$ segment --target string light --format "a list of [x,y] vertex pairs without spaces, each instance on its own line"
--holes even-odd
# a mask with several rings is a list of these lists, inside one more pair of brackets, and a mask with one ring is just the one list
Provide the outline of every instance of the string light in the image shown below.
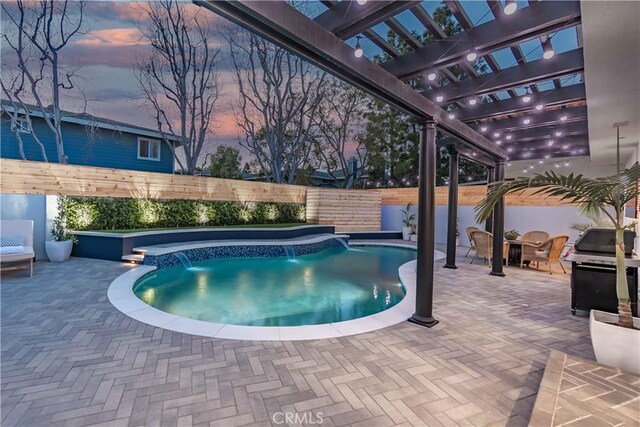
[[442,95],[438,95],[437,97],[436,95],[436,101],[438,102],[442,102],[444,98]]
[[481,132],[485,132],[489,129],[485,126],[482,126],[480,129]]
[[568,117],[565,115],[564,115],[560,117],[560,121],[562,121],[562,122],[566,121]]
[[356,40],[357,40],[354,52],[354,56],[357,58],[361,58],[363,56],[364,52],[362,47],[360,43],[360,40],[361,36],[356,36]]
[[427,79],[430,81],[434,81],[435,80],[437,76],[435,72],[432,72],[427,75]]
[[451,113],[448,115],[448,118],[452,120],[455,119],[455,114]]
[[506,137],[504,137],[508,140],[511,140],[512,139],[512,135],[506,135]]
[[505,0],[505,5],[503,10],[506,15],[510,15],[514,13],[517,9],[518,7],[515,1],[516,0]]
[[542,43],[543,49],[543,58],[546,59],[551,59],[554,55],[555,53],[549,39],[546,40],[546,41]]
[[356,3],[361,6],[365,5],[367,2],[367,0],[356,0]]
[[555,134],[556,137],[560,137],[562,134],[562,132],[560,131],[556,131]]
[[473,106],[474,105],[476,105],[477,101],[478,100],[474,98],[469,100],[469,104]]
[[527,125],[530,124],[531,120],[529,118],[526,118],[523,120],[523,124]]
[[535,106],[535,110],[540,111],[544,108],[544,105],[542,104],[538,104]]
[[466,57],[467,61],[472,62],[476,60],[478,55],[477,54],[476,52],[472,51],[466,55]]

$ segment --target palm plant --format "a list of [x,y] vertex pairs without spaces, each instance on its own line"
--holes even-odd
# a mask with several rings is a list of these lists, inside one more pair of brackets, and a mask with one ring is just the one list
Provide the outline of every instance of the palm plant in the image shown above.
[[580,206],[582,213],[591,217],[600,215],[608,219],[615,230],[616,240],[616,288],[618,300],[618,325],[624,327],[633,328],[633,322],[627,280],[625,264],[624,232],[626,228],[624,224],[624,206],[638,196],[640,176],[640,165],[637,164],[620,172],[620,169],[616,175],[597,178],[589,178],[571,173],[567,176],[557,174],[552,171],[530,177],[520,177],[513,180],[493,183],[486,197],[475,207],[476,221],[480,223],[489,218],[494,207],[506,194],[522,192],[528,189],[533,189],[533,194],[559,197],[562,201]]
[[406,227],[411,227],[411,226],[416,215],[411,213],[411,207],[412,203],[410,202],[409,202],[406,207],[406,208],[401,211],[405,214],[405,218],[403,222]]

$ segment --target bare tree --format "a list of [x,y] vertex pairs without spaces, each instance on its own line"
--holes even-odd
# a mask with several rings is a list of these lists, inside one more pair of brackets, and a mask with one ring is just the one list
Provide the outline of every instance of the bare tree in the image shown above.
[[294,183],[299,170],[308,166],[311,160],[314,145],[313,134],[315,125],[313,119],[322,99],[326,74],[294,55],[254,35],[250,35],[243,31],[229,30],[226,37],[230,45],[231,58],[239,91],[239,101],[233,108],[239,127],[244,134],[240,139],[240,144],[252,154],[262,174],[277,183]]
[[[2,9],[10,25],[5,25],[2,36],[16,60],[15,68],[18,72],[18,77],[12,76],[8,82],[2,84],[3,93],[14,106],[22,106],[28,121],[29,111],[26,107],[25,98],[32,100],[43,119],[55,138],[58,162],[66,163],[62,131],[61,91],[74,89],[74,80],[77,70],[62,65],[60,61],[60,52],[75,37],[81,34],[86,1],[52,0],[44,0],[36,2],[18,0],[14,3],[2,3]],[[3,77],[10,74],[3,71]]]
[[[148,23],[140,26],[143,36],[149,41],[151,49],[150,54],[139,66],[137,77],[146,98],[151,104],[153,117],[164,141],[171,147],[175,159],[181,168],[191,174],[196,172],[197,162],[212,127],[212,117],[220,89],[218,78],[219,50],[209,44],[213,33],[210,21],[198,14],[192,15],[183,4],[173,0],[165,0],[151,3],[144,9]],[[184,162],[176,155],[174,142],[169,139],[170,134],[178,136],[184,152]]]
[[339,173],[343,176],[342,186],[349,189],[355,184],[348,175],[358,171],[351,171],[349,165],[349,157],[355,157],[360,165],[360,170],[365,170],[366,154],[362,138],[365,128],[363,124],[368,103],[366,95],[361,91],[348,84],[336,79],[332,79],[321,107],[315,117],[320,136],[316,141],[316,154],[321,160],[329,175],[337,181]]

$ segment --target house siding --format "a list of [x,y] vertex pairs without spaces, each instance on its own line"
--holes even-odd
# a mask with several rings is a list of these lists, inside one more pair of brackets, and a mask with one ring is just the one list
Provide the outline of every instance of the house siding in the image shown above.
[[[165,143],[161,144],[161,152],[160,161],[139,159],[137,151],[138,147],[138,135],[126,132],[119,132],[108,129],[97,129],[93,139],[89,137],[85,126],[72,123],[63,123],[62,128],[65,153],[68,157],[69,164],[168,173],[172,173],[172,155],[170,147]],[[0,136],[0,157],[15,159],[21,159],[16,136],[11,129],[11,120],[4,114],[1,119]],[[33,129],[45,147],[49,162],[58,162],[55,138],[42,118],[32,117]],[[39,145],[32,138],[30,134],[24,133],[22,137],[26,159],[34,161],[44,161]]]

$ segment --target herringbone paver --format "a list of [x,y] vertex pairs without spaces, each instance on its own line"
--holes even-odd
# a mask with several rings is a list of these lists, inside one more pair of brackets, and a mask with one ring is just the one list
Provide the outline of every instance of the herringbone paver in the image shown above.
[[296,342],[260,342],[223,340],[186,335],[142,324],[120,313],[108,301],[105,293],[111,281],[130,267],[120,263],[76,258],[62,264],[36,262],[34,278],[23,277],[19,271],[2,276],[1,326],[2,426],[77,425],[123,426],[128,425],[277,425],[288,412],[296,412],[299,418],[289,420],[289,424],[317,422],[320,414],[324,425],[380,425],[447,426],[522,425],[528,422],[550,348],[593,360],[586,318],[569,314],[569,276],[509,268],[505,279],[489,276],[487,266],[470,264],[461,256],[458,270],[436,270],[435,315],[442,323],[429,330],[406,322],[378,331],[350,337]]

